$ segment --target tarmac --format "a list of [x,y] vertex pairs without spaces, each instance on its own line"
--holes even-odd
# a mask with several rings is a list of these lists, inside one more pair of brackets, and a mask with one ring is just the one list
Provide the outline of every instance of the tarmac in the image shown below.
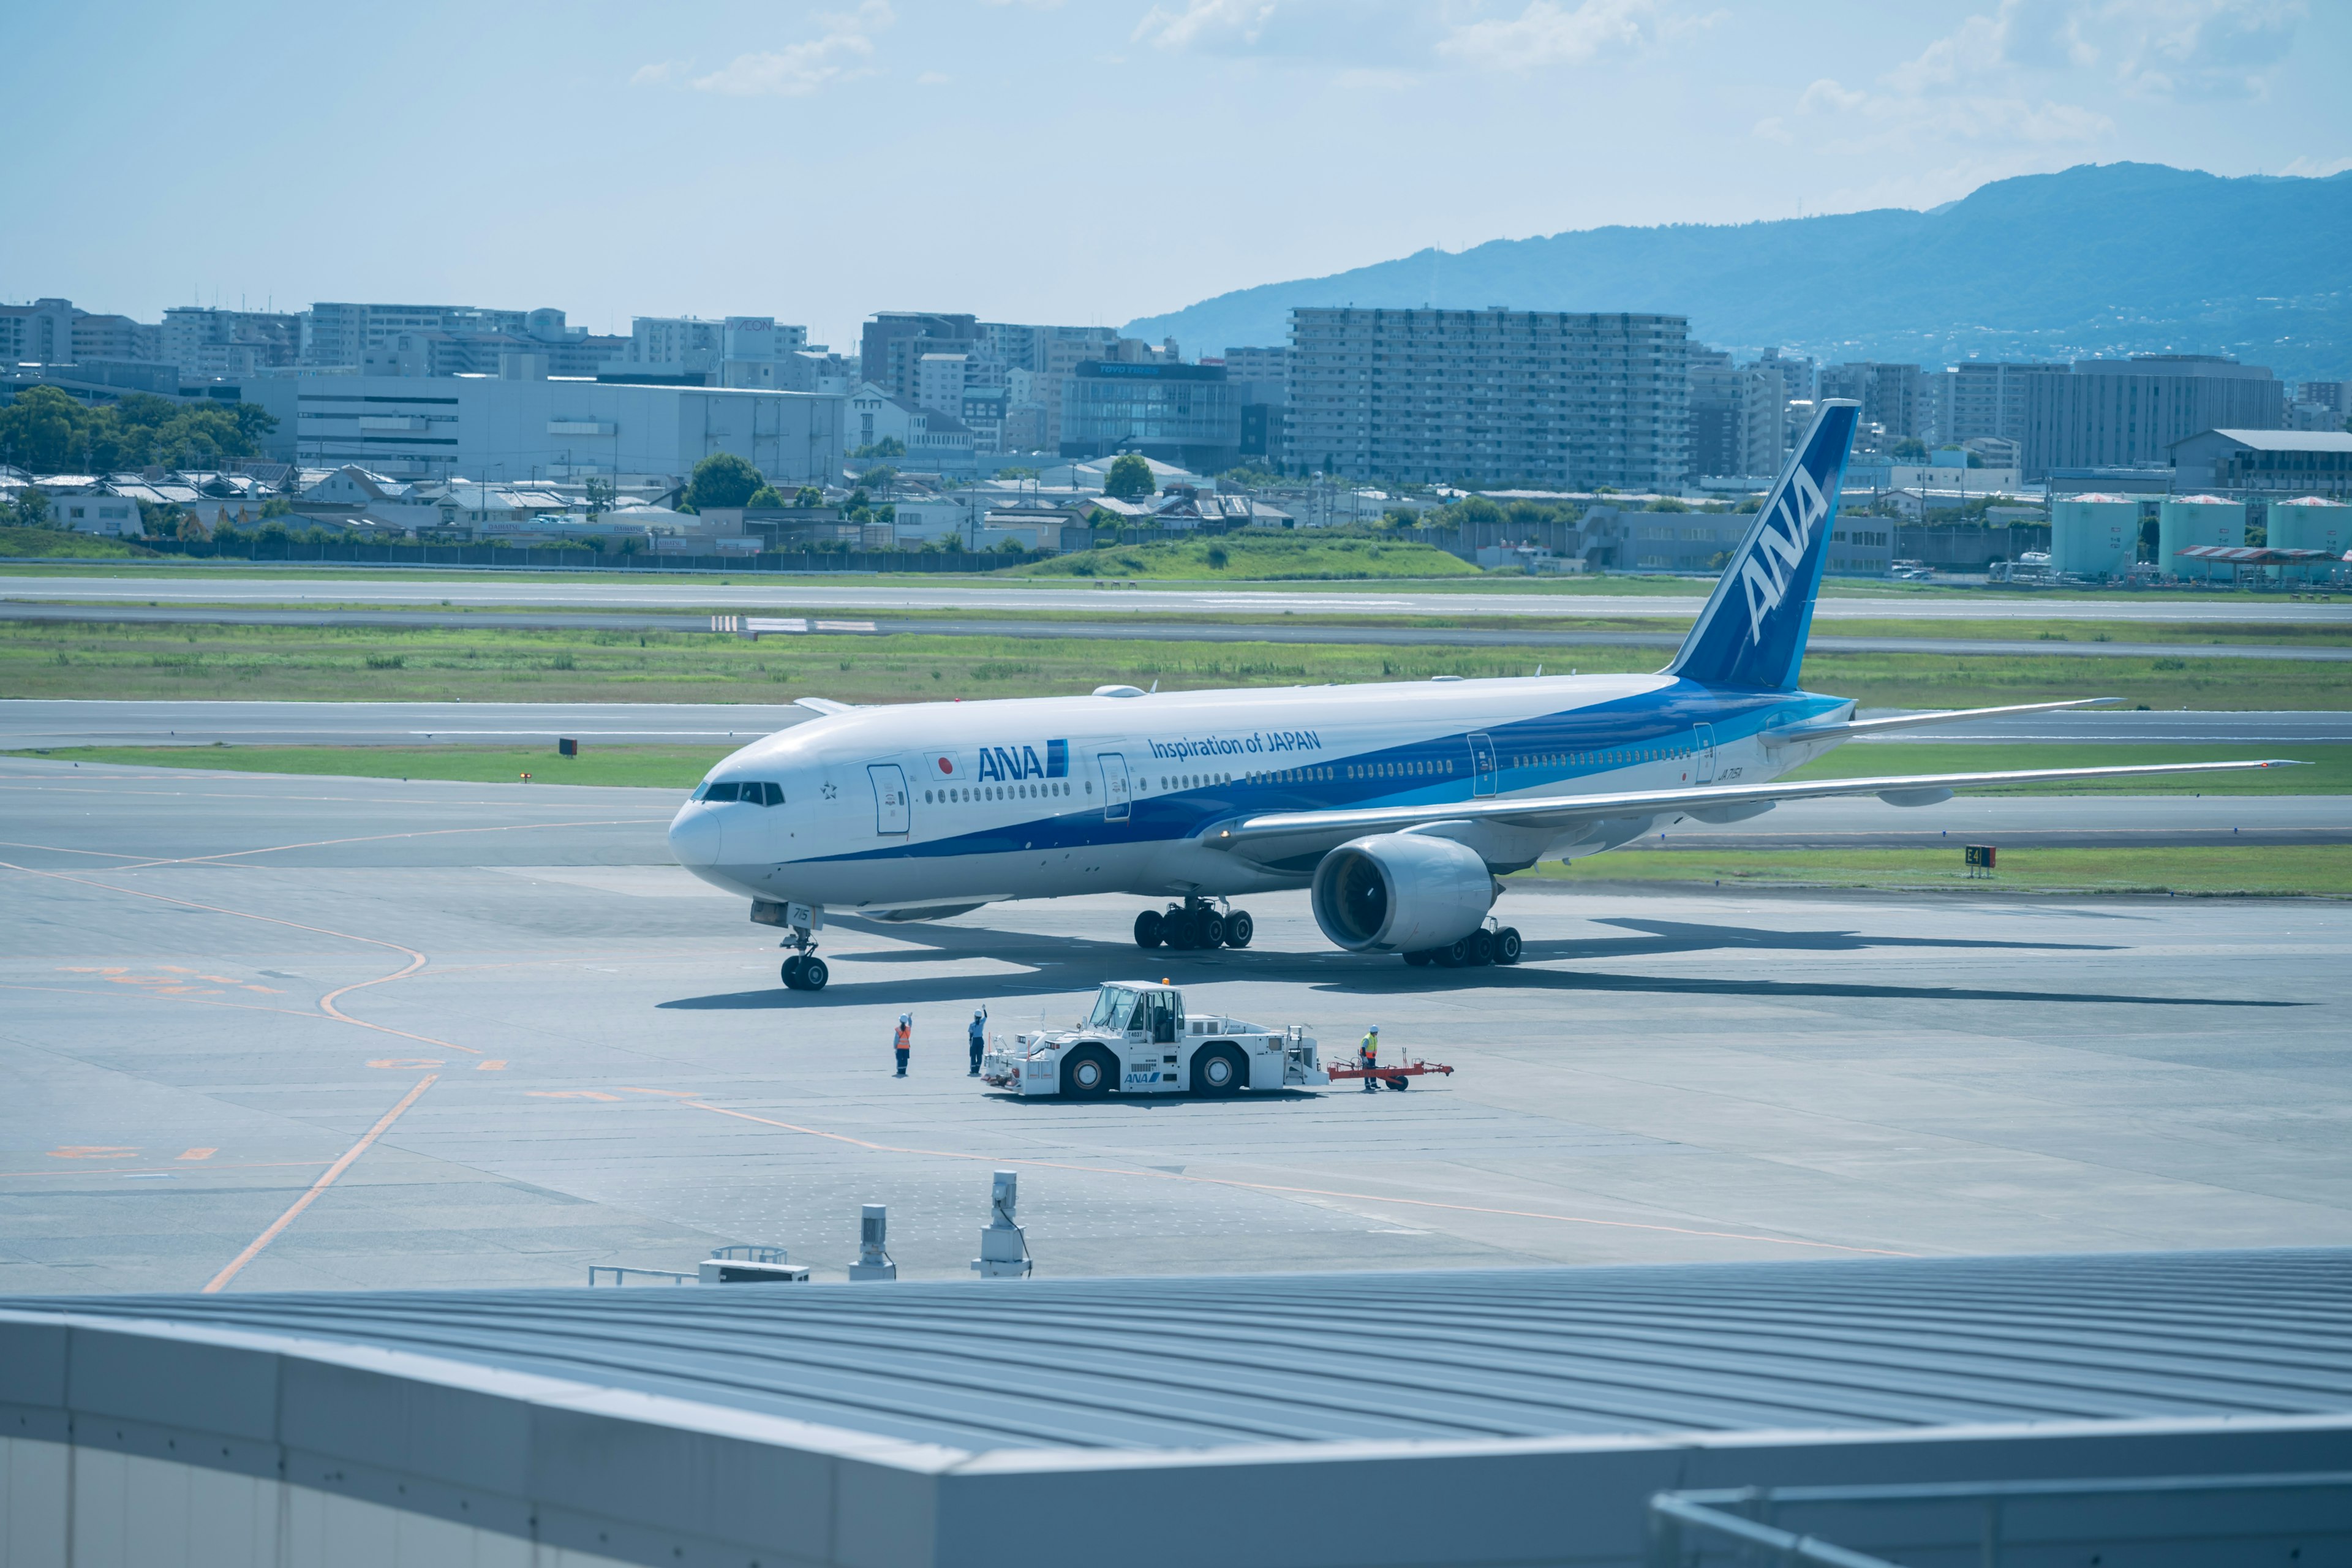
[[[1099,607],[1115,613],[1374,616],[1695,620],[1711,584],[1689,595],[1657,595],[1579,591],[1501,593],[1401,587],[1169,586],[928,582],[919,574],[879,574],[844,583],[744,571],[713,580],[634,582],[609,571],[566,580],[541,574],[388,573],[381,576],[305,577],[300,567],[193,568],[171,576],[0,574],[0,598],[26,604],[147,602],[151,605],[614,609],[762,611],[817,610],[1087,611]],[[2352,626],[2352,596],[2342,602],[2154,593],[2125,599],[1996,592],[1846,596],[1841,590],[1818,599],[1814,620],[2064,621]]]
[[[896,927],[837,919],[824,934],[834,985],[816,996],[781,988],[773,935],[667,860],[672,792],[228,774],[0,761],[0,1293],[581,1284],[593,1263],[688,1269],[715,1244],[770,1243],[836,1279],[855,1251],[859,1204],[889,1205],[891,1249],[906,1278],[968,1278],[992,1168],[1022,1171],[1022,1215],[1041,1277],[2352,1244],[2352,904],[2313,900],[1654,892],[1580,881],[1507,892],[1499,911],[1527,935],[1528,960],[1515,970],[1432,971],[1331,952],[1296,894],[1250,900],[1260,935],[1246,952],[1139,952],[1123,936],[1139,898],[1001,904],[945,923]],[[992,1095],[965,1075],[963,1024],[984,1004],[998,1032],[1068,1020],[1097,982],[1171,977],[1195,1009],[1308,1026],[1335,1058],[1376,1023],[1387,1048],[1457,1067],[1416,1089],[1076,1104]],[[916,1014],[913,1075],[889,1076],[889,1024]]]
[[[860,635],[1025,637],[1090,641],[1475,647],[1647,647],[1671,652],[1684,641],[1682,632],[1561,631],[1387,624],[1338,625],[1310,621],[1189,622],[1136,619],[1121,623],[876,619],[853,627]],[[439,630],[544,630],[695,633],[710,629],[704,616],[643,612],[620,613],[549,609],[525,612],[329,608],[301,609],[246,605],[181,607],[0,603],[0,621],[67,625],[176,626],[208,625]],[[1810,647],[1832,653],[1935,653],[1968,657],[2177,658],[2352,662],[2352,648],[2270,644],[2179,643],[1837,636],[1812,636]]]

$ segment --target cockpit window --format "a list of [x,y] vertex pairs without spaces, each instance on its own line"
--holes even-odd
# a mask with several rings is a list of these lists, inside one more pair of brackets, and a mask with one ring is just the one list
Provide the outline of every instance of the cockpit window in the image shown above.
[[784,805],[783,790],[778,783],[760,781],[721,781],[707,783],[695,798],[707,803],[736,802],[771,806]]

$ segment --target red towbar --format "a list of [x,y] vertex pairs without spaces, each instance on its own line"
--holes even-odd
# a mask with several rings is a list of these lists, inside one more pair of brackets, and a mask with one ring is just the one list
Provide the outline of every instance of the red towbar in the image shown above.
[[1334,1066],[1326,1069],[1331,1080],[1375,1079],[1383,1082],[1388,1089],[1402,1091],[1410,1088],[1410,1078],[1435,1074],[1451,1075],[1454,1069],[1452,1066],[1416,1060],[1404,1066],[1346,1067]]

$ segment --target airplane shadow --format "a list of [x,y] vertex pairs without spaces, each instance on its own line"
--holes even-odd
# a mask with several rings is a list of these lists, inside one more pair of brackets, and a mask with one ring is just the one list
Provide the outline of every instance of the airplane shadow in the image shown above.
[[[2177,1007],[2282,1008],[2311,1005],[2295,1001],[1928,984],[1650,975],[1521,966],[1460,969],[1407,966],[1396,958],[1268,952],[1138,950],[1130,942],[940,926],[922,927],[841,920],[842,926],[918,944],[912,948],[847,955],[823,994],[796,993],[782,987],[677,999],[656,1004],[667,1011],[811,1010],[856,1006],[968,1004],[980,985],[1007,995],[1066,994],[1147,970],[1194,985],[1235,979],[1289,983],[1339,994],[1376,996],[1508,989],[1699,996],[2122,1005]],[[1879,949],[2099,952],[2117,950],[2114,944],[1873,935],[1844,930],[1795,931],[1624,919],[1597,921],[1642,934],[1618,938],[1527,942],[1527,962],[1608,961],[1727,950],[1837,953]],[[855,969],[978,956],[1039,966],[1024,974],[865,980]]]

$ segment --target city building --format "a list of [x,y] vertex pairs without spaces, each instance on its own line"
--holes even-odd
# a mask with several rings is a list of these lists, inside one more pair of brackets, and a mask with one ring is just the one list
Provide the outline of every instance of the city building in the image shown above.
[[902,404],[916,405],[918,367],[924,354],[939,353],[962,353],[976,352],[979,343],[978,321],[973,315],[908,311],[878,311],[864,326],[859,354],[863,379]]
[[1239,463],[1242,423],[1224,367],[1156,361],[1149,363],[1080,362],[1064,381],[1059,455],[1066,458],[1087,458],[1130,451],[1200,472],[1215,473]]
[[2027,418],[2027,385],[2032,377],[2069,374],[2068,364],[2047,363],[1969,362],[1955,365],[1930,377],[1933,439],[1941,444],[1960,445],[1983,437],[2021,443]]
[[2026,377],[2026,426],[2018,434],[2024,478],[2041,479],[2057,469],[2146,467],[2164,464],[2173,446],[2200,433],[2221,430],[2278,431],[2284,424],[2284,386],[2265,368],[2210,355],[2149,354],[2123,359],[2075,361],[2066,375],[2038,374]]
[[1360,309],[1301,308],[1292,312],[1289,443],[1291,465],[1376,479],[1491,486],[1528,481],[1562,488],[1675,489],[1688,469],[1686,318],[1650,314]]
[[2292,491],[2330,496],[2352,495],[2352,433],[2290,431],[2266,428],[2210,428],[2169,445],[2176,486],[2227,491]]
[[21,363],[44,364],[68,363],[75,357],[73,329],[78,312],[68,300],[44,297],[27,305],[0,305],[0,363],[14,365]]
[[960,416],[976,356],[962,353],[923,353],[916,363],[912,401],[916,407]]
[[[868,381],[845,400],[847,413],[845,445],[848,454],[867,454],[853,461],[885,463],[907,470],[961,475],[975,468],[973,433],[954,415],[910,406]],[[886,458],[871,450],[886,440],[895,440],[904,449],[898,456]]]
[[1689,354],[1690,477],[1738,476],[1769,478],[1777,474],[1782,456],[1783,383],[1779,365],[1761,361],[1735,364],[1729,353],[1694,346]]
[[780,363],[806,347],[806,328],[777,322],[773,317],[732,316],[722,319],[633,317],[631,334],[619,353],[608,356],[595,373],[599,380],[627,384],[722,386],[750,389],[781,389],[795,375]]
[[461,475],[487,483],[649,475],[682,479],[703,458],[724,451],[742,456],[775,483],[821,481],[838,475],[845,455],[845,398],[834,395],[752,390],[468,377],[425,383],[411,378],[341,374],[258,377],[229,389],[278,417],[272,455],[310,468],[355,465],[392,479],[446,479]]
[[1867,362],[1822,366],[1818,376],[1818,398],[1848,399],[1861,404],[1860,423],[1864,427],[1878,426],[1888,444],[1908,439],[1925,440],[1931,433],[1932,403],[1927,380],[1918,364]]
[[249,376],[260,371],[292,366],[299,361],[301,338],[301,318],[294,313],[259,312],[205,307],[175,307],[165,310],[159,337],[160,357],[177,365],[184,377],[205,379]]

